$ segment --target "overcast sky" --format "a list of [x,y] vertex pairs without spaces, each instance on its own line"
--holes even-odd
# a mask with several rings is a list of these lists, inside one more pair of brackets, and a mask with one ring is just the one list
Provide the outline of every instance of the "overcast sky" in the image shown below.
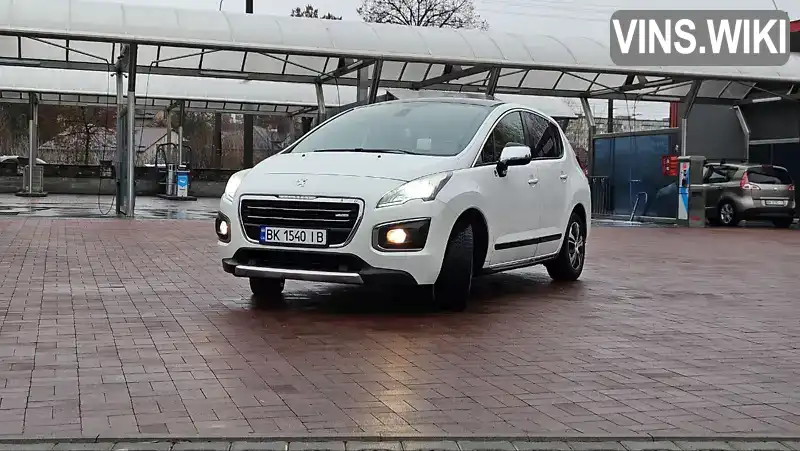
[[[535,31],[541,34],[570,32],[584,34],[597,31],[608,33],[608,21],[612,13],[618,9],[773,9],[777,8],[787,11],[793,19],[800,19],[800,0],[670,0],[666,2],[659,0],[474,0],[477,10],[493,29],[521,33]],[[312,4],[323,14],[330,12],[347,20],[360,20],[356,10],[361,0],[313,0]],[[199,9],[218,9],[220,0],[104,0],[138,4],[147,4]],[[295,0],[254,0],[254,13],[259,14],[288,15],[293,7],[302,6],[309,1],[300,2]],[[222,10],[244,12],[244,0],[223,0]],[[573,26],[578,20],[583,24],[579,27]]]
[[[573,34],[582,36],[605,35],[609,32],[609,20],[614,11],[620,9],[778,9],[786,10],[792,19],[800,19],[800,0],[670,0],[666,2],[659,0],[474,0],[477,12],[489,23],[492,30],[516,33],[557,34]],[[356,10],[362,0],[254,0],[254,14],[289,15],[292,8],[312,3],[322,15],[329,12],[346,20],[360,20]],[[662,118],[668,116],[668,105],[664,103],[639,102],[634,106],[632,101],[627,105],[622,101],[615,105],[616,115],[630,115],[633,110],[639,118]],[[218,10],[221,0],[102,0],[142,5],[167,6],[179,8],[204,9]],[[245,0],[222,0],[222,10],[232,12],[244,12]],[[593,101],[593,109],[598,114],[605,114],[603,106]]]

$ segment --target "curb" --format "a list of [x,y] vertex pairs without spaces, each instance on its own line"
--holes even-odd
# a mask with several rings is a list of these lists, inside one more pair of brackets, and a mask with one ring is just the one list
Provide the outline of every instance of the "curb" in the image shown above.
[[609,439],[600,437],[494,437],[483,440],[443,437],[436,439],[421,438],[399,439],[374,437],[348,440],[307,437],[295,437],[284,440],[277,438],[266,439],[253,437],[236,439],[214,438],[194,438],[190,439],[170,438],[148,439],[143,437],[135,439],[38,439],[32,438],[0,439],[0,451],[22,450],[41,451],[216,451],[535,451],[540,450],[569,451],[740,451],[800,451],[800,437],[760,437],[750,436],[740,439],[728,437],[690,437],[663,439],[651,437]]
[[318,434],[310,433],[302,435],[291,434],[212,436],[185,436],[162,434],[136,434],[128,436],[124,435],[110,436],[55,436],[51,437],[9,436],[0,436],[0,444],[17,444],[51,442],[68,443],[126,442],[130,443],[162,441],[179,442],[268,442],[272,441],[297,442],[371,441],[369,442],[396,441],[404,442],[411,441],[438,442],[445,441],[517,441],[542,442],[560,441],[581,442],[611,442],[633,441],[640,442],[663,441],[702,441],[731,442],[800,441],[800,434],[723,434],[707,436],[699,436],[680,434],[610,435],[568,435],[556,433],[550,434],[507,434],[497,435],[477,434],[462,434],[436,435],[393,433],[376,433]]

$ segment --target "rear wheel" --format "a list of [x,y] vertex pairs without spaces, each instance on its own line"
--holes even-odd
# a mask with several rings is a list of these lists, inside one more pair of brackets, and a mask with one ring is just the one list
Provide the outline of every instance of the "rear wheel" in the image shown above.
[[775,227],[780,228],[789,228],[792,226],[794,218],[778,218],[780,219],[775,219],[772,221]]
[[285,284],[285,279],[267,278],[250,278],[249,281],[251,290],[253,294],[253,299],[254,303],[257,307],[262,306],[270,306],[283,302],[282,294]]
[[723,201],[718,208],[718,216],[720,224],[730,227],[734,227],[738,225],[740,221],[739,216],[733,203],[729,201]]
[[473,275],[474,239],[472,226],[468,223],[457,223],[450,237],[446,248],[440,273],[432,289],[432,294],[435,302],[442,308],[455,311],[462,311],[466,308],[471,289]]
[[546,269],[553,280],[558,281],[574,281],[578,279],[582,273],[585,260],[586,232],[586,228],[583,219],[578,215],[574,211],[570,218],[562,246],[561,250],[555,260],[545,264]]

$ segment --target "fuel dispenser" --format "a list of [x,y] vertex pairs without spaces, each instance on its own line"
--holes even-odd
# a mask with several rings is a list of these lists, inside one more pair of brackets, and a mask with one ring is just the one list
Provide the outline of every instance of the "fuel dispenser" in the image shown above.
[[[155,158],[155,167],[157,171],[159,185],[163,185],[163,192],[158,194],[158,197],[171,200],[181,200],[179,201],[197,200],[197,198],[189,195],[189,189],[191,181],[190,173],[191,163],[191,149],[184,145],[182,152],[178,152],[178,145],[173,143],[162,143],[157,146]],[[180,162],[179,164],[169,163],[168,152],[170,156],[175,156],[176,161],[183,156],[188,157],[188,161]]]
[[680,156],[678,160],[678,224],[693,228],[706,226],[706,195],[703,183],[704,173],[704,168],[706,159],[702,156]]

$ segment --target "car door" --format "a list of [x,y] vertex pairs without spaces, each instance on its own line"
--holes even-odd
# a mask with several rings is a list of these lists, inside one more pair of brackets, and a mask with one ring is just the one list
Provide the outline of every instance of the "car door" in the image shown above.
[[706,216],[712,218],[716,216],[717,212],[717,207],[725,188],[725,184],[730,181],[726,173],[716,166],[708,166],[704,175],[703,186],[705,192],[706,204]]
[[725,197],[729,197],[734,191],[740,188],[736,176],[738,169],[727,166],[708,166],[703,176],[703,190],[706,196],[706,218],[716,218],[719,214],[719,203]]
[[539,223],[536,238],[539,242],[536,255],[541,256],[553,254],[559,250],[567,220],[565,216],[568,202],[569,171],[567,169],[563,142],[561,133],[557,125],[541,115],[531,112],[523,113],[526,124],[528,143],[532,150],[532,164],[539,180],[539,189],[536,193],[538,206],[540,204]]
[[510,143],[524,145],[526,141],[522,116],[520,111],[512,111],[504,115],[497,123],[487,138],[472,170],[477,184],[487,203],[483,207],[490,226],[490,246],[487,259],[491,265],[513,262],[535,256],[537,242],[533,240],[537,226],[539,208],[537,198],[534,193],[538,188],[533,165],[509,167],[505,177],[500,177],[495,169],[503,149]]

